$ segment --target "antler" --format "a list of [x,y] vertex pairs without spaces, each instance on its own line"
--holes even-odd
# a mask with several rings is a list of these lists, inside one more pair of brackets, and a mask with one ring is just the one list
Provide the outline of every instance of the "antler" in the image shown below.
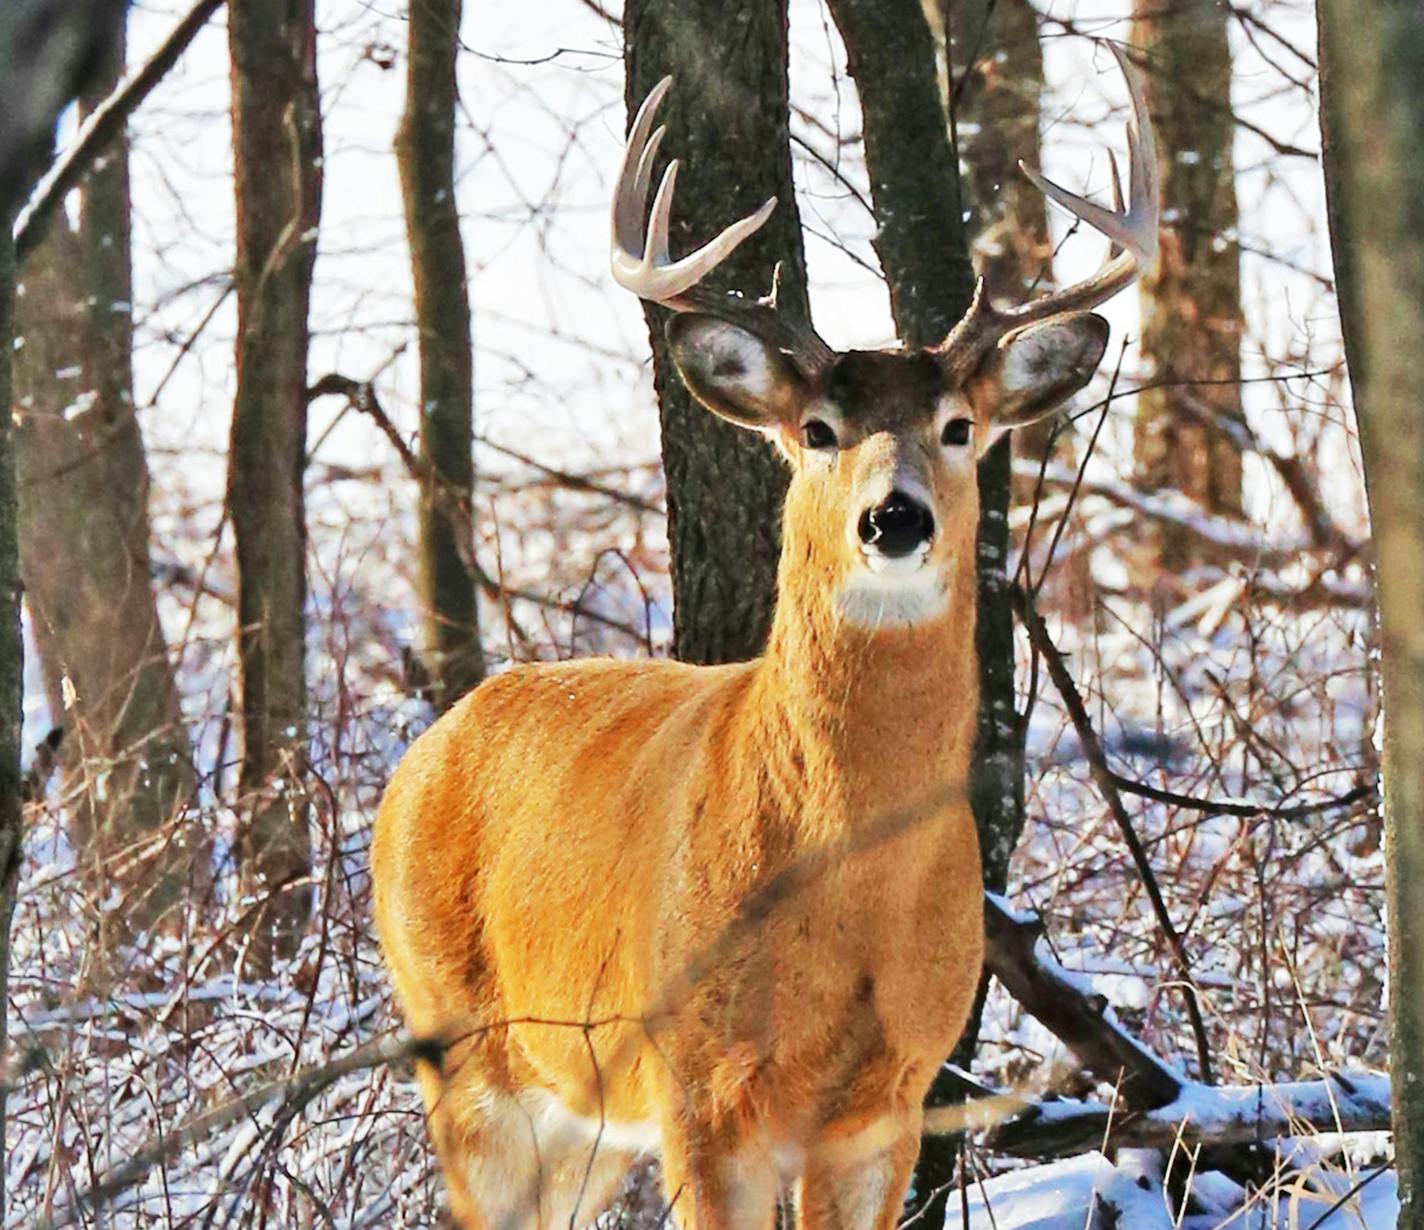
[[1112,244],[1108,259],[1095,276],[1014,308],[994,308],[989,302],[980,278],[970,310],[939,347],[949,360],[972,370],[986,349],[1011,332],[1048,317],[1088,309],[1101,304],[1140,277],[1156,260],[1159,217],[1159,184],[1155,142],[1140,73],[1116,43],[1107,42],[1129,86],[1131,113],[1127,126],[1130,173],[1130,205],[1124,210],[1117,161],[1110,153],[1114,210],[1108,210],[1056,185],[1020,161],[1020,169],[1046,196],[1109,238]]
[[668,247],[670,219],[679,163],[676,158],[667,165],[648,214],[647,203],[657,152],[667,129],[653,126],[655,113],[671,87],[674,79],[667,75],[656,85],[642,104],[631,127],[613,199],[611,214],[611,270],[616,283],[640,297],[678,311],[701,311],[734,322],[767,339],[794,358],[806,373],[831,359],[834,354],[806,322],[794,320],[776,310],[775,291],[765,300],[708,291],[698,284],[768,220],[778,201],[774,195],[753,213],[731,224],[705,245],[677,261],[671,259]]
[[612,272],[617,283],[643,298],[676,308],[680,298],[768,220],[778,201],[774,195],[752,214],[730,225],[703,247],[676,262],[669,259],[668,231],[679,162],[676,158],[668,164],[655,197],[645,235],[643,223],[656,155],[666,130],[664,126],[652,129],[655,112],[672,85],[672,76],[667,76],[651,91],[640,108],[629,135],[612,207]]

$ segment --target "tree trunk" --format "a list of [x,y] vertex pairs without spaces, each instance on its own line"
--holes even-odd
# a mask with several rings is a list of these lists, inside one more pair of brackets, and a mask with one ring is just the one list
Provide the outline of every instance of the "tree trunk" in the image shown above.
[[[409,54],[406,103],[395,146],[400,173],[412,267],[421,370],[420,454],[428,476],[422,482],[419,589],[425,622],[425,665],[432,680],[435,704],[442,711],[483,678],[475,580],[463,561],[459,544],[472,542],[473,446],[471,319],[454,178],[457,93],[456,71],[462,0],[412,0],[409,17]],[[458,500],[438,498],[440,488]]]
[[236,283],[238,304],[237,384],[230,444],[228,502],[236,540],[243,746],[240,786],[249,813],[238,849],[244,874],[254,891],[270,897],[259,926],[257,957],[292,951],[308,918],[311,890],[290,885],[310,869],[310,841],[302,780],[306,741],[304,657],[305,541],[303,486],[309,300],[321,195],[321,138],[316,75],[313,0],[233,0],[229,8],[237,217]]
[[[8,1054],[10,935],[23,842],[20,756],[22,712],[23,644],[21,633],[16,481],[12,433],[15,273],[12,233],[15,212],[28,194],[38,162],[51,146],[53,125],[58,114],[90,76],[121,21],[125,6],[122,0],[55,5],[0,5],[0,1054]],[[6,1103],[9,1081],[0,1081],[0,1157],[8,1158]],[[7,1222],[5,1168],[0,1166],[0,1224]]]
[[[629,116],[664,75],[672,73],[678,82],[659,114],[668,131],[663,147],[683,160],[671,233],[673,255],[689,251],[775,194],[779,203],[768,222],[707,279],[708,286],[759,296],[770,290],[775,265],[782,263],[779,302],[792,313],[808,313],[800,220],[793,193],[789,145],[786,0],[728,0],[690,5],[683,0],[628,0],[624,16]],[[663,337],[667,311],[647,305],[661,422],[675,611],[675,653],[685,661],[704,663],[748,660],[763,651],[774,603],[781,509],[787,478],[782,462],[765,442],[714,417],[693,402],[676,375]]]
[[[954,6],[951,48],[958,99],[956,117],[967,207],[973,228],[972,253],[992,302],[1015,304],[1053,289],[1052,246],[1045,198],[1018,168],[1020,162],[1041,166],[1040,122],[1044,75],[1037,11],[1027,0],[967,0]],[[1052,416],[1012,433],[1013,455],[1038,463],[1052,446],[1061,463],[1073,466],[1072,432],[1061,430],[1062,420]],[[1091,609],[1092,591],[1086,556],[1081,554],[1048,583],[1057,607],[1070,617],[1085,618]],[[1012,500],[1027,501],[1034,497],[1037,484],[1031,480],[1012,481]]]
[[[12,424],[12,363],[14,334],[15,270],[11,237],[12,217],[0,200],[0,1054],[8,1054],[10,942],[15,896],[23,846],[20,752],[22,712],[23,649],[20,621],[20,582],[18,552],[18,524]],[[8,1157],[6,1108],[7,1082],[0,1081],[0,1157]],[[0,1165],[0,1225],[5,1222],[5,1168]]]
[[1387,843],[1392,1091],[1400,1199],[1399,1230],[1424,1229],[1424,1028],[1424,916],[1419,896],[1424,877],[1424,637],[1419,616],[1424,606],[1424,333],[1424,114],[1417,69],[1424,60],[1424,11],[1412,0],[1323,0],[1319,10],[1324,161],[1337,283],[1375,544],[1384,709],[1384,797]]
[[831,0],[830,9],[847,48],[849,74],[855,81],[862,107],[866,160],[877,221],[876,250],[887,281],[897,332],[908,347],[924,347],[940,342],[967,309],[974,289],[956,160],[937,77],[934,41],[918,0]]
[[[831,11],[847,48],[848,67],[861,99],[867,164],[877,221],[876,250],[886,275],[897,332],[908,347],[937,344],[968,309],[974,286],[949,106],[940,82],[934,39],[919,0],[830,0]],[[1013,628],[1004,569],[1008,555],[1009,445],[1006,439],[987,454],[979,470],[981,512],[978,539],[978,605],[976,634],[981,690],[978,731],[970,789],[986,877],[1000,887],[1022,824],[1022,744],[1014,704]],[[954,1180],[959,1149],[953,1136],[929,1136],[923,1141],[910,1200],[914,1213],[933,1225],[944,1220],[945,1197]],[[959,1102],[960,1089],[941,1074],[928,1093],[927,1107]],[[960,1049],[972,1052],[978,1017],[976,1009]]]
[[[1052,251],[1045,198],[1019,170],[1020,160],[1038,165],[1040,150],[1039,132],[1044,74],[1037,13],[1027,0],[981,0],[954,5],[951,49],[958,100],[956,112],[960,156],[965,170],[965,193],[972,220],[974,261],[994,302],[1019,303],[1052,287]],[[1016,432],[1016,442],[1021,443],[1027,431]]]
[[[939,9],[953,29],[944,30],[957,91],[954,119],[961,136],[957,155],[965,171],[964,188],[978,270],[993,301],[1016,305],[1052,286],[1051,251],[1044,198],[1018,168],[1020,159],[1036,165],[1039,157],[1039,115],[1044,73],[1035,10],[1024,0],[977,0]],[[1011,546],[1007,519],[1014,489],[1011,473],[1013,451],[1042,457],[1054,420],[1019,431],[990,451],[980,466],[979,601],[976,639],[980,662],[980,716],[973,785],[986,886],[1002,893],[1024,822],[1024,736],[1015,704],[1013,622],[1006,569]],[[970,1037],[977,1033],[977,1012]]]
[[[72,803],[70,831],[78,860],[99,895],[118,882],[125,891],[124,909],[104,919],[107,941],[118,941],[153,926],[180,902],[190,878],[206,876],[209,845],[200,828],[182,822],[194,779],[176,684],[151,585],[147,464],[132,395],[132,332],[127,141],[122,135],[83,183],[78,233],[61,217],[26,265],[15,330],[23,343],[17,353],[15,377],[21,568],[52,715],[69,729],[67,782]],[[80,104],[91,111],[122,76],[122,42],[109,68]],[[158,837],[151,850],[140,843]]]
[[[1239,287],[1238,213],[1234,176],[1228,8],[1211,0],[1139,0],[1132,28],[1133,42],[1147,54],[1146,91],[1159,151],[1162,213],[1176,222],[1160,233],[1160,260],[1142,281],[1142,351],[1157,380],[1173,382],[1139,394],[1134,446],[1140,480],[1146,489],[1177,489],[1213,513],[1241,514],[1241,455],[1225,431],[1207,426],[1183,406],[1189,401],[1223,418],[1240,419],[1240,344],[1244,326]],[[1194,551],[1184,533],[1162,530],[1161,563],[1170,572],[1190,563]]]

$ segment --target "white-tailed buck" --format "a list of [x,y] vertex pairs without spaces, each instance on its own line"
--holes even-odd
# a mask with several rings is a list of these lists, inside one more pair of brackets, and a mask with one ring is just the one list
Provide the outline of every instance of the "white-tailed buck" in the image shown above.
[[465,1228],[566,1227],[592,1219],[634,1157],[659,1153],[675,1218],[685,1229],[770,1228],[779,1192],[794,1186],[802,1226],[892,1228],[919,1148],[922,1096],[963,1027],[981,971],[981,888],[976,832],[966,796],[976,719],[975,594],[976,460],[1001,431],[1045,416],[1089,381],[1106,347],[1107,323],[1088,310],[1129,284],[1155,256],[1157,163],[1139,80],[1118,52],[1132,94],[1130,207],[1105,210],[1029,174],[1044,192],[1112,240],[1112,255],[1096,277],[1015,308],[991,307],[983,293],[942,343],[930,349],[838,353],[771,303],[709,293],[699,281],[769,216],[774,200],[680,261],[667,252],[676,162],[668,167],[643,226],[661,130],[651,129],[667,80],[649,95],[633,124],[612,211],[614,278],[633,293],[676,310],[667,333],[681,377],[707,410],[772,439],[793,470],[785,505],[777,608],[765,657],[712,668],[667,661],[586,660],[519,667],[484,683],[417,740],[394,776],[377,820],[372,856],[378,929],[408,1028],[445,1048],[419,1074],[455,1217]]

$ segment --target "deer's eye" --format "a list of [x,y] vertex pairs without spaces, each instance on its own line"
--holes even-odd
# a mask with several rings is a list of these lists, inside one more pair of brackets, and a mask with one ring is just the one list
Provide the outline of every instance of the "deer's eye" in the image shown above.
[[812,418],[802,425],[802,437],[804,445],[811,449],[823,449],[832,448],[837,445],[837,438],[833,429],[824,421]]
[[946,423],[942,431],[941,441],[944,446],[962,446],[969,443],[972,432],[973,423],[971,419],[965,418],[955,418]]

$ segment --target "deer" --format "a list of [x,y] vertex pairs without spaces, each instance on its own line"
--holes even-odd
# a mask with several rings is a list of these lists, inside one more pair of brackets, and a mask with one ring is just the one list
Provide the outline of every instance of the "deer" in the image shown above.
[[982,971],[982,884],[976,828],[967,795],[976,725],[976,461],[1003,432],[1050,415],[1092,379],[1107,346],[1108,323],[1091,310],[1136,280],[1156,257],[1157,160],[1140,77],[1115,45],[1131,93],[1129,205],[1112,161],[1113,209],[1096,205],[1023,168],[1040,190],[1112,241],[1096,275],[1014,307],[993,306],[980,283],[964,318],[933,348],[837,351],[772,301],[710,292],[703,279],[772,214],[774,198],[689,255],[673,260],[667,243],[678,164],[672,160],[647,205],[663,129],[652,126],[671,79],[653,89],[633,120],[612,205],[612,274],[624,289],[673,310],[666,331],[676,369],[702,408],[769,440],[789,465],[774,617],[763,657],[729,666],[602,658],[518,665],[485,681],[416,739],[393,775],[376,819],[371,853],[375,919],[397,1001],[421,1050],[416,1068],[454,1219],[466,1230],[574,1227],[595,1217],[637,1157],[658,1155],[672,1215],[685,1230],[768,1229],[785,1194],[804,1229],[891,1230],[918,1155],[925,1093],[968,1018]]

